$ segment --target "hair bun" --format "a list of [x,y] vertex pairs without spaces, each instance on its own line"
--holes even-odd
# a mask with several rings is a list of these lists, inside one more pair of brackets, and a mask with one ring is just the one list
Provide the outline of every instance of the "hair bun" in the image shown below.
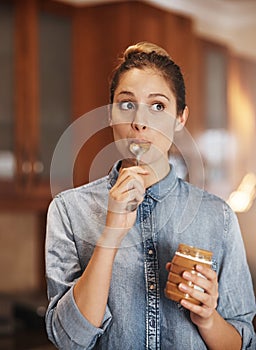
[[156,53],[157,55],[164,56],[170,58],[169,54],[162,48],[152,43],[148,42],[140,42],[136,44],[129,46],[125,51],[123,57],[124,60],[130,59],[133,56],[137,54],[143,53],[145,54]]

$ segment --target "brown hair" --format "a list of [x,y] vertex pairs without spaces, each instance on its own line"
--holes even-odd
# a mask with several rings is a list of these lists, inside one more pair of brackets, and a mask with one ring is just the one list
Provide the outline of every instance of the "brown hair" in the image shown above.
[[160,72],[169,84],[171,89],[176,97],[177,109],[178,114],[182,113],[186,105],[185,96],[185,86],[183,76],[179,67],[170,57],[164,49],[152,43],[146,42],[140,42],[127,48],[123,54],[118,65],[113,72],[112,78],[110,84],[110,103],[113,104],[114,94],[119,82],[122,74],[133,68],[142,69],[147,68],[154,69]]

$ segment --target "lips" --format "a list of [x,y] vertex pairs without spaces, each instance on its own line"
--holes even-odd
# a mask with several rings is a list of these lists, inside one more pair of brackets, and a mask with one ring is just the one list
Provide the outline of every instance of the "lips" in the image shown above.
[[137,160],[145,153],[149,150],[151,143],[147,141],[143,140],[137,140],[130,143],[129,148],[130,152],[136,156]]
[[151,142],[147,140],[143,139],[138,139],[134,138],[133,140],[132,138],[128,140],[131,141],[128,143],[134,143],[139,145],[142,144],[151,144]]

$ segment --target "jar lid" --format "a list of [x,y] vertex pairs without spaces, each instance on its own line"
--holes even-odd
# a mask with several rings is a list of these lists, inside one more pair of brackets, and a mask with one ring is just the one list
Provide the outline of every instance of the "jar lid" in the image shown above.
[[178,253],[178,255],[181,255],[198,259],[199,260],[205,260],[211,262],[213,253],[210,251],[199,248],[181,243],[178,248],[176,253]]

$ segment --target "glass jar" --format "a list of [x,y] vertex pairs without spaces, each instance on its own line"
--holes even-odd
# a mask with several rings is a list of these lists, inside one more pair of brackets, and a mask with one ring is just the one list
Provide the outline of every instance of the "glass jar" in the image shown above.
[[167,298],[179,302],[184,298],[192,303],[199,305],[200,303],[199,301],[189,296],[190,295],[179,290],[178,286],[181,282],[189,285],[189,286],[204,292],[204,290],[191,282],[186,280],[182,276],[185,270],[193,274],[197,274],[198,276],[202,276],[195,268],[197,264],[211,268],[212,264],[212,253],[213,252],[184,244],[180,244],[171,262],[171,265],[165,289],[165,294]]

